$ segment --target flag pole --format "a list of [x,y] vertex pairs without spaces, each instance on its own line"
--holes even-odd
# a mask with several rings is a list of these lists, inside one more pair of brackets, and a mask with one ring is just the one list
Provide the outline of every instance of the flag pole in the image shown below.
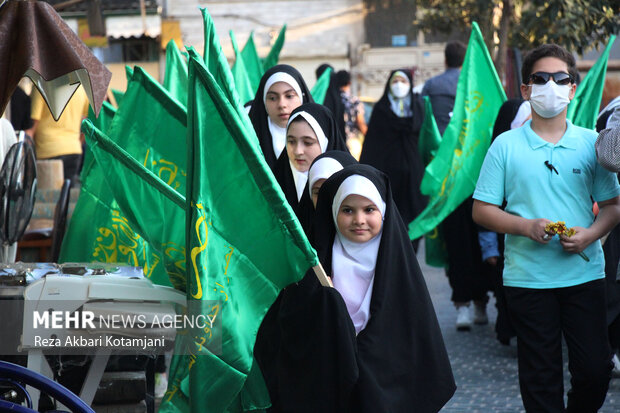
[[323,268],[321,264],[319,262],[319,264],[311,268],[315,271],[314,272],[322,286],[334,287],[333,286],[333,282],[332,284],[331,278],[328,277]]

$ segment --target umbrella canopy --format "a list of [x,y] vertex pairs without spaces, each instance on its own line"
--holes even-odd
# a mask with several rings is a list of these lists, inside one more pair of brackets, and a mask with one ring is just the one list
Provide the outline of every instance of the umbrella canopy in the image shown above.
[[112,75],[110,71],[101,63],[48,3],[36,1],[9,0],[0,4],[0,114],[4,111],[17,84],[23,76],[29,77],[43,96],[55,120],[59,118],[68,102],[81,83],[97,117],[103,101]]

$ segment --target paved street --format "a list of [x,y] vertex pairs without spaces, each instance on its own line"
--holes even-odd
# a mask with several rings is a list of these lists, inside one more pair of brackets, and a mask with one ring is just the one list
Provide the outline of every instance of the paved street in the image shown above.
[[[511,346],[503,346],[495,339],[494,322],[496,315],[494,299],[490,300],[488,308],[490,323],[484,326],[474,326],[470,332],[457,332],[455,326],[456,312],[450,300],[450,288],[444,270],[427,266],[424,261],[424,251],[422,250],[417,254],[436,310],[452,365],[457,385],[457,390],[454,396],[441,412],[460,413],[512,413],[524,411],[518,389],[516,339],[512,339]],[[601,413],[615,413],[620,411],[620,379],[612,379],[607,397]],[[569,389],[568,374],[565,362],[565,391]]]

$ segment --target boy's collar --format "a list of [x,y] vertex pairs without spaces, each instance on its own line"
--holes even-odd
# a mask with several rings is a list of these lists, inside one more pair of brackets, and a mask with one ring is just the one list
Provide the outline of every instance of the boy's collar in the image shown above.
[[537,149],[546,145],[562,147],[569,149],[577,149],[577,137],[573,133],[574,126],[567,118],[566,123],[566,129],[562,137],[555,145],[550,142],[546,141],[539,136],[532,130],[531,125],[531,119],[524,125],[525,129],[525,133],[529,146],[533,149]]

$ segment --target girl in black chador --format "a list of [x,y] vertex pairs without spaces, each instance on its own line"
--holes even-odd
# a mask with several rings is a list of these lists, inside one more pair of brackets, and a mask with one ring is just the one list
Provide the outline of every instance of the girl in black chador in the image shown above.
[[284,193],[288,202],[308,235],[314,211],[308,187],[308,170],[316,157],[329,150],[346,150],[346,144],[338,129],[333,116],[327,107],[314,103],[305,103],[291,112],[286,129],[286,146],[276,163],[274,170],[274,174]]
[[314,244],[323,267],[332,280],[335,288],[343,298],[356,334],[358,377],[350,401],[350,412],[437,412],[452,396],[455,390],[454,378],[431,300],[406,230],[392,196],[388,176],[367,165],[351,165],[334,174],[325,181],[319,192],[315,222]]
[[257,135],[263,153],[269,166],[273,171],[277,160],[283,152],[286,142],[286,126],[292,111],[303,103],[313,102],[310,92],[301,74],[292,66],[280,64],[268,69],[261,79],[256,95],[249,112],[249,116]]

